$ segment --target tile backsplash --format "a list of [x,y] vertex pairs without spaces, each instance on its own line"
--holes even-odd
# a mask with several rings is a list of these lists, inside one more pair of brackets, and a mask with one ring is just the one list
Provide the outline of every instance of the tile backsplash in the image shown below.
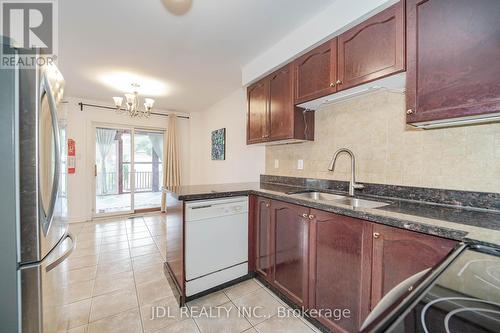
[[[273,175],[345,180],[350,179],[350,162],[346,154],[340,155],[334,172],[327,171],[328,165],[334,152],[338,149],[344,147],[351,149],[356,157],[356,171],[357,181],[361,182],[488,192],[500,193],[500,123],[442,129],[424,130],[413,129],[405,124],[405,97],[403,93],[387,91],[380,91],[327,105],[316,111],[315,118],[315,141],[306,143],[270,146],[266,147],[266,174]],[[297,170],[297,160],[304,160],[303,170]],[[280,161],[275,169],[275,159]]]

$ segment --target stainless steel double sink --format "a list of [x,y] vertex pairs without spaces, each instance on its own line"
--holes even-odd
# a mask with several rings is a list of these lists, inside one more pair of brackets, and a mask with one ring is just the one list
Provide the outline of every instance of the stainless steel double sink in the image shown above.
[[346,196],[328,193],[317,191],[309,191],[303,192],[290,194],[292,197],[308,199],[316,201],[330,202],[335,203],[341,204],[349,206],[353,208],[378,208],[389,205],[390,203],[369,200]]

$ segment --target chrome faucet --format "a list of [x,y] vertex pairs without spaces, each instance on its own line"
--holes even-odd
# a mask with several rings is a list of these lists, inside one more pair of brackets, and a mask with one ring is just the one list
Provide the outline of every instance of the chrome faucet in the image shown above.
[[357,183],[356,184],[355,177],[355,157],[352,151],[346,148],[342,148],[338,150],[337,150],[334,155],[332,159],[328,168],[329,171],[334,171],[335,164],[338,156],[342,153],[346,153],[350,156],[351,160],[351,179],[349,185],[349,194],[350,196],[354,196],[354,190],[357,189],[363,189],[365,185]]

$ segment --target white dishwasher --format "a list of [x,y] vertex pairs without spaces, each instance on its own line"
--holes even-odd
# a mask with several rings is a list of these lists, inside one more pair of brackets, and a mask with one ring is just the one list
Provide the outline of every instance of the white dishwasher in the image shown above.
[[186,296],[191,296],[248,274],[248,197],[232,197],[220,199],[187,202],[185,206],[185,242]]

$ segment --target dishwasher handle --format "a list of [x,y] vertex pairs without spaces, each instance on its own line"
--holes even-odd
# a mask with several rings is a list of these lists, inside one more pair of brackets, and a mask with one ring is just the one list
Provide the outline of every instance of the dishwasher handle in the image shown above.
[[204,205],[202,206],[197,206],[189,207],[189,209],[197,210],[198,209],[209,208],[213,206],[211,205]]

